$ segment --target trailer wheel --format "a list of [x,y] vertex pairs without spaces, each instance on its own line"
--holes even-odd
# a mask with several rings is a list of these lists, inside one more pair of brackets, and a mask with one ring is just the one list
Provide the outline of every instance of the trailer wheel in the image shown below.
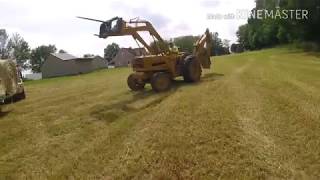
[[13,103],[26,99],[26,95],[24,89],[21,93],[15,94],[15,95],[11,97],[11,103]]
[[169,73],[163,72],[157,72],[156,74],[155,72],[151,78],[151,85],[153,90],[157,92],[161,92],[169,90],[171,86],[172,82],[171,75]]
[[183,66],[183,71],[182,71],[185,83],[186,82],[196,82],[200,81],[200,79],[202,71],[200,64],[196,59],[194,56],[189,56],[185,58]]
[[26,99],[26,95],[24,89],[22,93],[20,93],[19,97],[21,100]]
[[145,82],[137,77],[137,75],[133,74],[129,75],[129,76],[127,80],[128,87],[133,91],[139,91],[143,90],[145,86]]

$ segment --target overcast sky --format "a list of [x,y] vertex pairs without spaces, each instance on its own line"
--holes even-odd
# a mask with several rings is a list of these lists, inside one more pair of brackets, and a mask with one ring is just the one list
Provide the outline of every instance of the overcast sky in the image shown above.
[[235,33],[239,25],[247,23],[245,19],[241,20],[236,19],[232,20],[213,20],[207,19],[207,15],[218,13],[224,14],[231,13],[236,13],[237,9],[246,9],[251,10],[254,6],[254,0],[184,0],[180,1],[168,0],[73,0],[0,0],[0,29],[4,28],[11,34],[16,32],[22,35],[32,48],[45,44],[55,44],[58,49],[63,49],[72,54],[79,56],[87,53],[103,55],[103,49],[108,44],[114,42],[118,43],[122,47],[136,47],[135,41],[130,37],[114,37],[106,39],[100,39],[92,35],[98,33],[99,23],[77,19],[76,16],[82,16],[105,20],[109,19],[115,16],[123,17],[126,20],[137,17],[151,21],[163,38],[167,39],[178,36],[185,35],[198,35],[203,33],[207,27],[211,31],[218,32],[221,38],[236,41]]

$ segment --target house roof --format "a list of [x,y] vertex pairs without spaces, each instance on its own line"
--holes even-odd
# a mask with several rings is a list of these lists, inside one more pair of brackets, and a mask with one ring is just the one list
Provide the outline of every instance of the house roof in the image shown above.
[[119,52],[117,53],[126,52],[127,52],[135,56],[139,56],[146,55],[147,53],[145,49],[143,48],[120,48]]
[[78,59],[78,58],[70,54],[66,53],[52,53],[50,54],[58,58],[59,59],[64,60],[62,61],[71,60]]
[[146,54],[146,50],[143,48],[121,48],[120,50],[129,52],[130,53],[134,55],[134,56],[138,56],[145,55]]
[[133,50],[136,56],[142,56],[147,54],[147,52],[145,48],[137,48],[133,49]]
[[98,55],[94,57],[94,59],[105,60],[104,58]]
[[124,52],[125,52],[132,55],[136,57],[136,56],[140,56],[147,55],[147,50],[146,52],[145,48],[120,48],[120,49],[117,54],[109,63],[112,64],[116,62],[117,60],[118,62],[118,56]]
[[77,60],[77,61],[81,60],[79,61],[84,60],[92,60],[96,59],[100,60],[104,60],[105,59],[99,56],[96,56],[83,58],[79,58],[70,54],[66,53],[52,53],[50,54],[56,57],[61,60],[65,61],[70,60]]

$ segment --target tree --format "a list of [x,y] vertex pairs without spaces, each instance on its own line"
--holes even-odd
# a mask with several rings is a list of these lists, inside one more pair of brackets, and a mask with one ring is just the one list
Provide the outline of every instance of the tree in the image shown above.
[[256,6],[253,11],[266,9],[265,10],[276,12],[279,11],[280,13],[284,10],[295,9],[300,9],[307,10],[308,14],[307,19],[303,19],[292,17],[286,19],[276,18],[269,18],[259,19],[249,18],[247,24],[239,27],[237,34],[238,38],[238,42],[246,49],[253,50],[273,46],[278,44],[307,41],[312,41],[320,43],[320,0],[310,0],[306,1],[300,0],[284,0],[278,1],[270,0],[256,0]]
[[26,62],[30,57],[30,49],[28,43],[17,33],[14,34],[9,38],[8,34],[7,34],[5,29],[1,29],[0,32],[0,58],[4,59],[9,58],[14,58],[21,67],[26,68],[27,65]]
[[212,44],[213,42],[212,49],[212,53],[210,53],[214,56],[218,56],[222,55],[229,54],[229,45],[230,41],[228,40],[224,40],[222,41],[220,37],[219,39],[219,34],[217,32],[213,32],[215,33],[212,33],[212,41],[213,39]]
[[161,50],[162,52],[165,51],[165,52],[169,50],[169,42],[165,40],[163,42],[155,41],[151,42],[150,45],[151,48],[153,52],[149,52],[155,54],[159,54]]
[[244,25],[240,26],[237,32],[237,34],[238,42],[246,49],[250,49],[249,39],[248,35],[249,37],[249,27],[247,23],[246,25]]
[[277,34],[277,37],[280,43],[285,43],[289,42],[290,37],[288,37],[288,33],[289,34],[286,28],[282,26],[281,27],[280,25],[279,30]]
[[[229,54],[229,47],[230,41],[225,39],[223,41],[219,38],[219,34],[217,33],[212,33],[212,50],[211,54],[215,56]],[[179,37],[173,38],[173,41],[176,46],[178,46],[181,51],[185,52],[192,53],[194,48],[194,45],[196,42],[200,37],[201,36],[181,36]]]
[[26,66],[26,62],[30,57],[30,49],[28,44],[18,33],[14,33],[16,34],[13,34],[9,41],[7,45],[7,49],[9,50],[13,50],[13,58],[17,59],[16,60],[18,65],[19,65],[23,68],[27,68]]
[[50,54],[51,53],[55,53],[57,51],[57,47],[56,49],[55,45],[51,45],[45,46],[47,45],[42,45],[32,50],[31,55],[31,61],[32,71],[36,73],[42,72],[41,71],[41,67],[44,62]]
[[83,57],[86,58],[90,58],[96,56],[93,54],[84,54]]
[[61,49],[57,52],[60,53],[66,53],[68,52],[62,49]]
[[196,41],[201,37],[198,36],[180,36],[182,37],[177,37],[173,39],[174,44],[178,47],[179,47],[180,50],[184,52],[192,53],[193,51],[194,45]]
[[113,44],[109,44],[104,50],[104,58],[109,62],[116,56],[120,49],[119,45],[115,43],[111,43]]
[[3,59],[8,58],[7,44],[8,42],[8,36],[5,29],[0,29],[0,58]]

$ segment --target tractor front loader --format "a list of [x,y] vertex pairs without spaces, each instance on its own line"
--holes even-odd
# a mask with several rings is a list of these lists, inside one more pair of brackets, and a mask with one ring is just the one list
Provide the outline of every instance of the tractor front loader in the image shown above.
[[[77,17],[83,19],[101,22],[99,35],[95,35],[101,38],[106,38],[112,36],[124,36],[129,35],[133,37],[140,47],[139,43],[142,44],[149,54],[147,55],[136,57],[131,63],[134,73],[128,76],[127,83],[130,89],[134,91],[139,91],[144,89],[146,83],[150,83],[154,91],[161,92],[170,89],[173,79],[182,75],[185,82],[198,82],[200,79],[203,67],[209,69],[211,64],[210,60],[210,56],[212,41],[212,36],[208,29],[194,45],[194,49],[192,54],[174,51],[167,46],[163,47],[165,42],[154,28],[150,22],[142,20],[131,20],[128,22],[124,21],[122,18],[116,17],[106,21],[99,20],[82,17]],[[154,41],[156,48],[149,45],[139,34],[139,32],[149,32]]]

